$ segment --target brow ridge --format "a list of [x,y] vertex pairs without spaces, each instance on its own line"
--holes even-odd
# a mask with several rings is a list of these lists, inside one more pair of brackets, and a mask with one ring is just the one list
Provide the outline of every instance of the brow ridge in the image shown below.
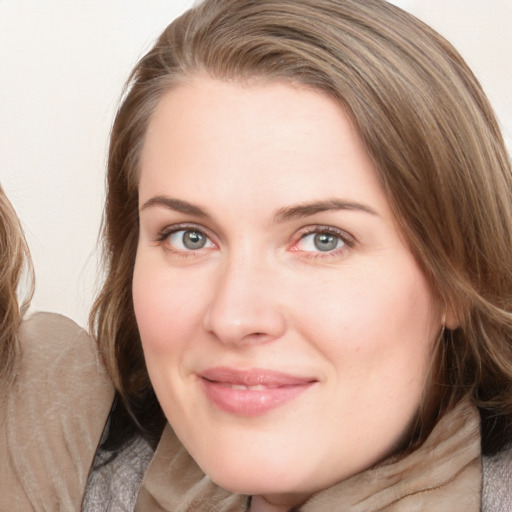
[[153,197],[152,197],[143,204],[140,209],[142,211],[151,207],[159,206],[182,213],[202,217],[207,217],[208,215],[203,209],[188,202],[178,199],[163,195],[158,195]]
[[[377,215],[377,212],[368,206],[360,203],[336,199],[332,199],[325,201],[318,201],[279,208],[274,215],[274,223],[281,223],[290,220],[311,216],[319,213],[328,211],[349,210],[361,211],[368,214]],[[158,195],[152,197],[143,204],[140,209],[142,211],[149,208],[157,206],[163,207],[181,213],[202,217],[208,217],[208,213],[201,208],[189,202],[164,195]]]
[[294,206],[286,207],[279,209],[274,216],[274,222],[277,223],[295,219],[314,215],[314,214],[328,211],[347,210],[353,210],[360,211],[377,216],[377,212],[373,209],[366,205],[355,202],[341,200],[339,199],[329,199],[331,200],[299,204]]

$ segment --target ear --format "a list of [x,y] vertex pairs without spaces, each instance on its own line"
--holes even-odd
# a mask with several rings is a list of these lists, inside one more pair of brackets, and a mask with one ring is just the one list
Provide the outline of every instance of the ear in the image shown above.
[[449,330],[453,330],[457,329],[460,325],[459,316],[455,310],[453,306],[446,306],[442,319],[444,327]]

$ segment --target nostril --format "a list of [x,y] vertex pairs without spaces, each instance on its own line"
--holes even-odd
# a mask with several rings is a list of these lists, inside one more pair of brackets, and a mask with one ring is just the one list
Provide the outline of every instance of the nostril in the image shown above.
[[250,333],[246,335],[240,340],[239,344],[248,344],[252,343],[257,344],[261,344],[276,338],[277,337],[270,333],[260,332],[253,332],[255,333]]

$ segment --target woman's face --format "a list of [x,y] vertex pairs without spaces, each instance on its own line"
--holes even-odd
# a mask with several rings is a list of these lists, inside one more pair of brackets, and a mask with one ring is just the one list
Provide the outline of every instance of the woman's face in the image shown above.
[[245,85],[199,77],[166,93],[151,119],[140,161],[140,234],[133,281],[133,300],[150,378],[168,420],[194,459],[215,482],[232,491],[265,496],[276,502],[294,503],[374,464],[403,443],[419,405],[434,342],[441,326],[441,311],[394,220],[373,165],[347,115],[333,100],[318,92],[282,84]]

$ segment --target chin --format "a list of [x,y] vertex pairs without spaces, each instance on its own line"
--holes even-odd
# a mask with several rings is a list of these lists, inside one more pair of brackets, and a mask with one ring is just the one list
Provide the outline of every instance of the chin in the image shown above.
[[269,468],[268,464],[261,464],[261,462],[250,464],[246,461],[242,468],[238,465],[229,467],[225,466],[221,467],[217,466],[211,471],[205,471],[214,483],[231,492],[240,494],[251,495],[273,495],[303,493],[307,491],[306,486],[312,482],[304,475],[299,475],[291,474],[288,465],[288,470],[281,468]]
[[215,478],[211,475],[209,475],[213,482],[230,492],[250,496],[262,496],[267,501],[284,504],[289,508],[297,506],[303,503],[311,496],[322,489],[313,489],[307,486],[305,482],[299,483],[285,482],[277,475],[271,475],[263,471],[264,475],[257,474],[241,475],[219,475],[219,478]]

